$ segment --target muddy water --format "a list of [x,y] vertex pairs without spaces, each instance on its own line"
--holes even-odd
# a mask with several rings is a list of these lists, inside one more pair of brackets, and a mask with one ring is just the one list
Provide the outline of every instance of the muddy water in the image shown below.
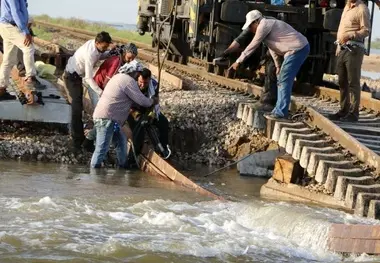
[[[136,172],[120,172],[109,170],[105,172],[93,173],[86,168],[51,165],[43,165],[0,162],[0,262],[42,262],[210,262],[339,262],[343,259],[339,255],[326,251],[327,228],[333,222],[377,224],[377,222],[358,218],[339,211],[290,203],[265,201],[258,198],[259,185],[265,180],[238,177],[233,169],[203,180],[199,182],[241,200],[224,202],[209,200],[164,181]],[[364,255],[350,257],[345,260],[366,261],[377,259]]]

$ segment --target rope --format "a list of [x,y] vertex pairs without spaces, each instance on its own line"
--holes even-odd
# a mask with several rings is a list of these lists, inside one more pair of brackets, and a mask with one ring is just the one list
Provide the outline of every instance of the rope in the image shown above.
[[234,165],[240,162],[257,153],[260,152],[264,151],[268,146],[269,145],[265,145],[263,146],[253,153],[250,154],[242,158],[241,158],[234,162],[223,167],[212,172],[208,174],[204,175],[204,177],[207,177],[211,175],[221,171]]
[[158,85],[157,89],[159,90],[160,86],[161,74],[162,69],[165,63],[167,56],[171,43],[174,31],[175,24],[176,20],[177,8],[177,0],[175,0],[175,2],[170,13],[174,12],[173,17],[171,32],[170,33],[169,40],[166,46],[164,56],[161,64],[160,59],[160,49],[161,31],[163,26],[165,22],[166,22],[170,19],[170,15],[168,15],[168,17],[164,19],[160,25],[158,32],[158,36],[157,41],[158,41],[157,50],[158,71]]

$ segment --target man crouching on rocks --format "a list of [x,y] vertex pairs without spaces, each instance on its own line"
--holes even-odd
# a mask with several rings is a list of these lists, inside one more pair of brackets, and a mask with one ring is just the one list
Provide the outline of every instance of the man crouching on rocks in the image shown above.
[[[136,157],[140,153],[142,145],[144,141],[145,133],[145,129],[141,127],[143,118],[140,116],[144,114],[149,114],[148,120],[152,122],[150,123],[158,128],[159,136],[159,142],[156,142],[161,145],[154,145],[159,151],[161,155],[164,159],[168,159],[170,155],[170,150],[168,145],[169,139],[168,137],[169,133],[169,123],[167,118],[160,112],[160,107],[158,103],[149,113],[149,109],[138,107],[132,107],[130,114],[128,118],[128,123],[133,132],[133,140],[135,152]],[[149,69],[144,68],[141,73],[137,81],[140,89],[143,94],[148,97],[159,97],[159,86],[157,80],[152,77]],[[130,153],[129,158],[129,163],[132,164],[134,159],[134,155]]]
[[156,98],[151,99],[144,96],[144,94],[140,91],[137,80],[140,75],[143,68],[138,62],[134,61],[133,66],[123,73],[116,74],[107,84],[98,102],[93,114],[94,123],[96,130],[96,143],[95,150],[92,157],[91,164],[91,168],[100,168],[110,147],[111,142],[113,143],[116,149],[116,153],[119,167],[123,168],[127,168],[127,140],[126,136],[120,129],[127,120],[132,104],[135,103],[143,107],[149,107],[158,103],[158,99]]

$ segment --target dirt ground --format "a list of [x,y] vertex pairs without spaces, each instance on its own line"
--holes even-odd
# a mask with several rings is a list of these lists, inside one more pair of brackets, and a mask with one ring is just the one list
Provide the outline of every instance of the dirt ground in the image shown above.
[[372,54],[369,56],[364,56],[364,58],[362,68],[363,70],[373,72],[380,72],[380,55],[376,54]]

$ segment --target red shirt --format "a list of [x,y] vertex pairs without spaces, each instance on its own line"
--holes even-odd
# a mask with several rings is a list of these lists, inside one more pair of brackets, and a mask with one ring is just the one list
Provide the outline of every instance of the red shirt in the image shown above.
[[104,61],[99,68],[96,73],[94,77],[94,79],[98,86],[103,90],[110,79],[118,70],[121,65],[121,60],[120,56],[112,56]]

